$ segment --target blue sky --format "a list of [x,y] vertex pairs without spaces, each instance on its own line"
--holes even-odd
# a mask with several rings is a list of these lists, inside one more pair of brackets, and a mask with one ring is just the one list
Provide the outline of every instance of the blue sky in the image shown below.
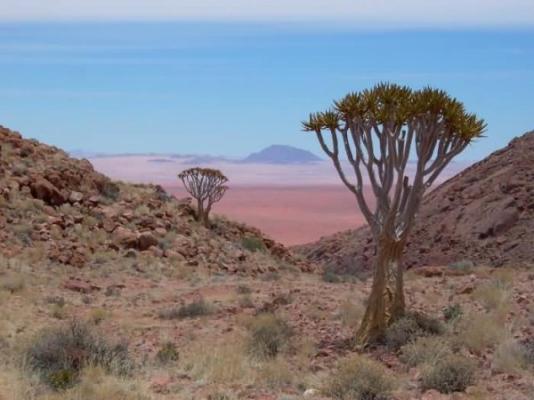
[[90,14],[70,15],[9,13],[0,5],[0,101],[0,124],[20,131],[25,135],[69,149],[105,152],[149,152],[204,153],[240,156],[274,143],[291,144],[321,153],[313,137],[300,132],[300,122],[310,112],[322,109],[349,91],[363,89],[381,81],[391,81],[418,87],[429,85],[445,89],[488,122],[487,138],[482,139],[461,156],[467,160],[479,159],[507,143],[512,137],[534,128],[534,25],[523,15],[507,16],[507,24],[499,24],[490,18],[466,20],[456,26],[453,20],[435,18],[434,26],[413,26],[409,29],[401,22],[373,25],[358,24],[328,15],[322,20],[320,15],[299,17],[296,11],[281,18],[264,19],[247,14],[232,18],[210,15],[207,19],[179,18],[168,22],[163,16],[142,22],[134,13],[124,21]]

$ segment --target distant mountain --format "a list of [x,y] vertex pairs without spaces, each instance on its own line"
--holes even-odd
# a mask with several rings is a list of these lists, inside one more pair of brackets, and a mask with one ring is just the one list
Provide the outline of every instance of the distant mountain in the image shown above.
[[249,156],[242,160],[242,162],[247,163],[281,164],[292,164],[311,163],[321,161],[319,157],[308,151],[294,147],[285,145],[272,145],[258,152],[250,154]]

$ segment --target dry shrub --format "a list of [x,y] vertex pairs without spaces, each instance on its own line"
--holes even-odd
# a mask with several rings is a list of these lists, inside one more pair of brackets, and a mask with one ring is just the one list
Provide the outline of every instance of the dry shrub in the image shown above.
[[259,359],[267,359],[276,357],[280,352],[289,346],[290,340],[292,335],[292,331],[285,320],[280,317],[270,313],[264,313],[256,316],[249,321],[248,326],[249,334],[248,347],[250,354]]
[[277,356],[276,358],[266,361],[260,364],[256,372],[256,383],[262,386],[265,385],[274,389],[290,385],[294,382],[295,375],[295,371],[292,371],[290,366],[287,361]]
[[412,367],[422,364],[434,364],[445,356],[452,352],[451,345],[445,338],[436,336],[431,336],[429,337],[419,337],[416,341],[407,344],[402,347],[400,357],[401,361]]
[[0,276],[0,289],[10,292],[12,294],[19,292],[23,290],[25,286],[25,279],[23,275],[19,273],[9,273],[4,276]]
[[201,298],[190,303],[179,307],[175,307],[167,309],[161,310],[158,314],[159,318],[167,320],[175,319],[196,318],[207,315],[211,314],[213,311],[211,305]]
[[24,356],[26,364],[33,372],[37,373],[43,382],[55,389],[63,389],[73,386],[78,380],[81,371],[88,366],[99,366],[111,372],[126,374],[132,370],[132,362],[130,358],[127,345],[123,343],[111,344],[96,334],[86,325],[77,321],[72,321],[68,325],[57,328],[41,331],[26,350]]
[[493,346],[500,342],[504,337],[506,333],[506,330],[503,323],[493,314],[472,314],[465,317],[461,322],[460,327],[460,331],[457,338],[460,344],[465,346],[474,353],[480,353],[488,347]]
[[349,300],[346,300],[341,304],[338,315],[340,319],[343,326],[349,328],[353,330],[357,328],[360,323],[364,313],[364,308],[362,304],[358,303],[354,303]]
[[515,373],[526,367],[525,350],[521,343],[512,339],[507,339],[502,342],[499,345],[496,349],[493,355],[492,365],[492,369],[497,372],[504,373]]
[[522,350],[525,362],[527,366],[534,367],[534,337],[531,336],[521,341],[521,346],[523,350]]
[[482,304],[487,311],[490,311],[498,309],[504,306],[509,302],[510,296],[510,291],[507,285],[500,280],[494,280],[477,288],[473,294],[473,297]]
[[173,342],[168,341],[163,344],[156,354],[156,358],[159,363],[164,364],[168,364],[177,361],[179,358],[179,353],[176,346]]
[[457,355],[450,355],[441,359],[436,363],[427,367],[422,374],[421,382],[423,390],[435,389],[442,393],[461,392],[474,383],[475,373],[475,366],[472,361],[464,357]]
[[82,372],[79,384],[74,387],[62,392],[53,394],[46,397],[46,400],[151,400],[152,398],[147,389],[137,382],[127,378],[122,378],[107,374],[104,369],[97,367],[89,367]]
[[328,379],[324,388],[324,394],[335,399],[342,400],[385,400],[390,398],[390,393],[395,387],[395,383],[390,374],[382,365],[375,361],[361,356],[355,356],[341,361],[337,369]]
[[387,328],[384,339],[386,346],[392,350],[398,350],[398,349],[421,336],[440,335],[444,330],[443,326],[439,320],[432,318],[421,313],[410,313],[395,322]]
[[250,382],[252,369],[246,356],[245,346],[240,338],[234,337],[227,341],[220,343],[199,343],[191,347],[188,352],[184,354],[183,363],[184,367],[197,379],[201,379],[207,383],[224,384],[229,384],[239,382]]

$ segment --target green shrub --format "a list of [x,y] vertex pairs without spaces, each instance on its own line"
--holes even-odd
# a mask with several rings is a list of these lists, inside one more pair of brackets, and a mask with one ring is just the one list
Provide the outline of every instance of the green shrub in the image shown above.
[[423,364],[434,364],[452,351],[451,346],[446,340],[441,337],[433,336],[421,337],[414,341],[405,345],[401,349],[400,360],[410,366],[413,367]]
[[463,311],[461,305],[456,303],[457,304],[452,304],[447,306],[443,311],[444,320],[448,322],[457,320],[463,313]]
[[396,321],[387,328],[385,335],[385,343],[388,348],[395,351],[399,349],[403,346],[419,337],[424,336],[437,335],[443,333],[443,326],[439,320],[429,317],[421,313],[410,313]]
[[385,400],[390,398],[390,393],[394,389],[395,384],[387,370],[380,364],[374,361],[361,356],[356,356],[342,361],[335,372],[331,375],[327,382],[323,391],[325,395],[338,400]]
[[176,319],[195,318],[211,314],[212,309],[208,303],[206,303],[204,299],[198,299],[188,304],[177,307],[170,308],[168,309],[160,310],[159,314],[159,318],[167,320]]
[[264,243],[262,239],[258,237],[254,236],[245,236],[241,241],[241,243],[242,247],[249,251],[253,252],[260,251],[266,251],[266,248]]
[[422,390],[435,389],[442,393],[461,392],[474,383],[475,366],[472,362],[464,357],[457,355],[449,355],[423,371],[422,378]]
[[250,353],[256,358],[263,359],[273,358],[288,346],[292,335],[292,331],[286,321],[275,315],[270,313],[264,313],[258,315],[251,320],[248,327],[249,333],[248,348]]
[[177,361],[179,358],[179,354],[175,344],[171,342],[165,342],[159,350],[156,355],[156,359],[162,364],[166,364]]
[[127,345],[123,343],[113,344],[108,343],[101,337],[95,334],[86,324],[76,321],[72,321],[68,325],[53,329],[41,331],[26,350],[25,355],[26,362],[30,369],[36,372],[46,384],[56,389],[64,389],[75,384],[82,369],[90,364],[100,366],[111,372],[125,374],[131,371],[132,365]]

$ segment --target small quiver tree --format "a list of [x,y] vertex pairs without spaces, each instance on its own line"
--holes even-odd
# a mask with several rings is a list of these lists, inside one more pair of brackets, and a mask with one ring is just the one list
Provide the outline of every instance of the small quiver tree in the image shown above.
[[[415,92],[407,87],[390,84],[380,84],[371,89],[350,94],[335,103],[331,110],[310,115],[309,120],[303,123],[304,130],[315,133],[323,150],[332,161],[342,182],[354,195],[357,203],[371,230],[377,250],[375,258],[372,289],[364,316],[356,336],[357,342],[362,345],[381,340],[387,327],[405,313],[405,303],[401,257],[424,193],[453,158],[465,149],[472,140],[482,135],[486,126],[484,121],[466,112],[462,103],[450,97],[443,91],[427,88]],[[364,186],[368,183],[376,200],[376,205],[373,210],[364,194]],[[408,173],[408,163],[413,160],[414,170]]]
[[196,219],[209,229],[209,214],[212,208],[213,204],[221,200],[228,188],[225,184],[228,180],[226,176],[222,174],[219,170],[207,168],[200,168],[196,167],[182,171],[178,176],[181,179],[186,190],[197,202],[197,206]]

